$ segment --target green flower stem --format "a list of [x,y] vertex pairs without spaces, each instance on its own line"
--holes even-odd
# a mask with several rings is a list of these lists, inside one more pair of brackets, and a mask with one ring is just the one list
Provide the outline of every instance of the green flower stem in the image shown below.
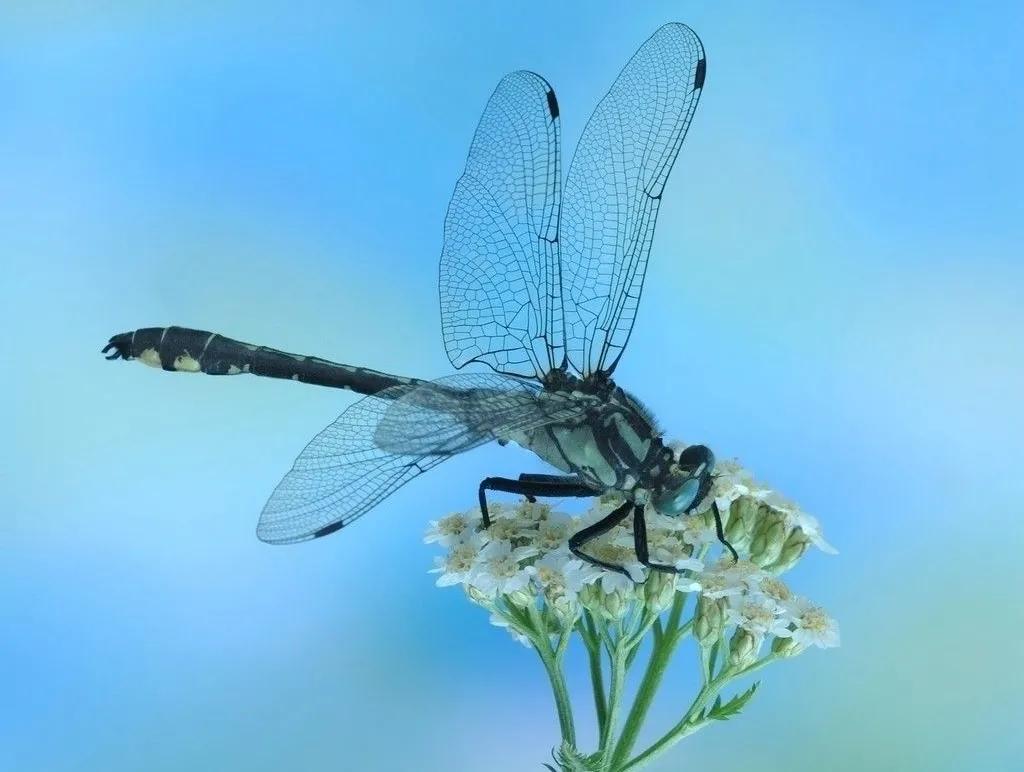
[[531,606],[528,610],[531,625],[530,638],[543,663],[552,687],[559,721],[563,744],[575,748],[576,743],[575,730],[571,702],[562,668],[562,663],[571,632],[571,627],[561,634],[556,648],[552,648],[548,631],[543,619],[535,607]]
[[585,610],[577,626],[587,651],[590,672],[593,690],[593,696],[600,741],[603,745],[606,739],[607,727],[607,703],[605,693],[602,663],[602,651],[599,636],[592,616],[589,611]]
[[638,735],[676,647],[689,631],[693,620],[680,627],[679,623],[685,602],[686,596],[681,593],[675,599],[664,633],[654,636],[651,655],[620,737],[611,757],[611,768],[616,769],[627,759],[636,742]]
[[714,672],[718,656],[719,649],[723,643],[722,638],[709,648],[702,646],[699,647],[699,652],[701,664],[701,670],[703,682],[706,685],[712,681],[714,676]]
[[626,772],[647,763],[665,751],[680,740],[714,720],[710,718],[695,720],[697,715],[704,709],[708,702],[714,698],[726,684],[733,680],[753,673],[781,657],[776,654],[769,654],[747,667],[739,670],[726,667],[717,676],[702,687],[684,716],[676,725],[646,750],[622,766],[615,768],[617,772]]
[[624,772],[636,768],[650,761],[665,751],[677,742],[703,726],[707,721],[694,722],[693,718],[717,692],[725,683],[728,679],[724,678],[720,681],[716,679],[702,687],[682,719],[670,730],[646,750],[622,766],[615,768]]
[[560,662],[551,655],[538,648],[538,652],[548,674],[553,690],[563,743],[574,748],[576,743],[574,723],[571,704]]
[[615,743],[612,740],[617,721],[625,683],[626,663],[629,653],[629,648],[625,644],[619,625],[620,634],[611,653],[611,664],[610,687],[608,701],[607,730],[601,747],[602,761],[601,769],[608,769]]

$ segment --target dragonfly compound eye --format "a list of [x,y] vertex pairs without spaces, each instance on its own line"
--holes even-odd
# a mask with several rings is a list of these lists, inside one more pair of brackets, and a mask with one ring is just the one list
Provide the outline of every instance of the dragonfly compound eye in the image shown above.
[[656,510],[662,514],[670,516],[678,516],[690,510],[697,500],[702,487],[700,477],[683,477],[672,478],[651,500]]

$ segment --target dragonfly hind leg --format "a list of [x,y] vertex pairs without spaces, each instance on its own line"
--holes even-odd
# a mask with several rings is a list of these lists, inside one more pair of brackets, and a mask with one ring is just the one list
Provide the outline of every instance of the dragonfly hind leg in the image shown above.
[[582,547],[591,540],[606,533],[627,518],[634,506],[632,502],[626,501],[600,520],[572,535],[569,540],[569,549],[576,556],[582,560],[631,577],[629,573],[624,567],[598,559],[582,551]]
[[487,506],[486,491],[497,491],[523,495],[530,501],[535,501],[537,497],[561,498],[566,497],[593,497],[600,493],[585,485],[576,476],[539,475],[524,474],[517,480],[509,478],[495,477],[485,478],[480,484],[478,492],[481,514],[485,528],[489,527],[491,523]]

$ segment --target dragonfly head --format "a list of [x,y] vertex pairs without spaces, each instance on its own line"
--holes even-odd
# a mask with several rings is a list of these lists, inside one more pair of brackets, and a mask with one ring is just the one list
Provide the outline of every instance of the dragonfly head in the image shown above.
[[651,503],[659,513],[669,516],[680,516],[693,510],[706,495],[711,486],[715,460],[712,451],[704,445],[692,445],[683,449],[657,488],[652,491]]

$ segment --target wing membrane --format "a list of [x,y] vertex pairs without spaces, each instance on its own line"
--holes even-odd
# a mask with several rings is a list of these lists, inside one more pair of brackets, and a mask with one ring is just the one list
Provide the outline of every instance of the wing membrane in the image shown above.
[[490,98],[475,132],[464,173],[458,182],[446,216],[443,249],[440,262],[440,294],[444,342],[449,358],[457,369],[472,361],[484,362],[499,373],[538,377],[563,361],[563,325],[557,245],[558,211],[560,196],[560,125],[554,92],[545,80],[532,72],[517,71],[503,78]]
[[508,432],[570,418],[586,410],[586,402],[550,394],[518,379],[486,374],[459,374],[435,381],[394,387],[356,402],[310,442],[272,494],[261,515],[256,534],[264,541],[281,544],[301,541],[331,533],[355,520],[410,480],[452,456],[504,436]]
[[579,399],[544,391],[532,383],[495,374],[467,374],[454,375],[421,385],[391,403],[375,432],[375,441],[378,446],[394,453],[413,454],[452,454],[462,452],[485,442],[506,438],[510,432],[525,430],[552,423],[567,421],[582,414],[590,403],[586,397]]
[[582,375],[614,369],[630,335],[639,302],[662,192],[699,100],[705,73],[704,49],[697,35],[683,24],[665,24],[631,58],[589,120],[576,151],[565,183],[560,236],[567,348],[570,364]]

